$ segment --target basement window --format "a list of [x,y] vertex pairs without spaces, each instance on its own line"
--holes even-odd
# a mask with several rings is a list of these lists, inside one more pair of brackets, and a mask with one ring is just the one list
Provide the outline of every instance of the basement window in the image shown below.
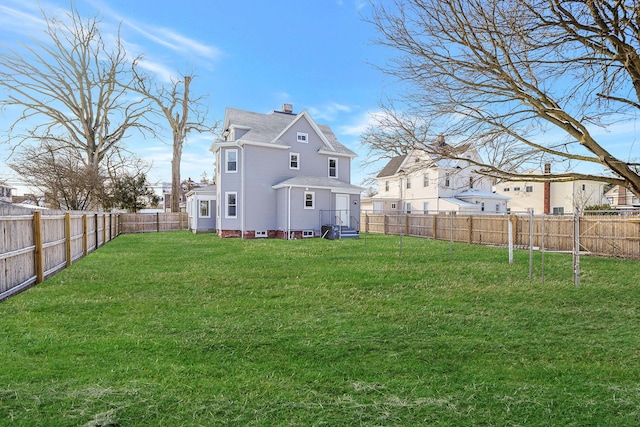
[[314,237],[314,231],[312,230],[303,230],[302,235],[303,238],[310,238]]

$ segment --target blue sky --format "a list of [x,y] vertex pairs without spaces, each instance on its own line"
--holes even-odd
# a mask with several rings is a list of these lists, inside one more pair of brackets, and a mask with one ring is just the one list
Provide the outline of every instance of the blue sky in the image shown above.
[[[140,0],[76,0],[75,5],[83,16],[99,15],[102,19],[102,36],[112,37],[121,23],[121,36],[131,54],[144,54],[144,66],[162,79],[181,73],[196,74],[192,89],[195,95],[206,95],[205,103],[212,121],[222,121],[226,106],[266,113],[288,103],[293,104],[295,113],[306,109],[317,122],[330,125],[341,141],[360,155],[353,162],[352,182],[359,185],[376,167],[365,169],[362,164],[367,152],[360,145],[360,135],[378,109],[378,102],[394,85],[372,64],[383,65],[389,52],[374,44],[375,29],[361,19],[370,13],[368,0],[280,0],[275,2],[258,0],[186,0],[179,2]],[[0,6],[0,42],[13,48],[42,32],[41,14],[36,1],[3,0]],[[170,181],[171,138],[164,142],[136,137],[127,139],[126,146],[144,159],[154,164],[149,178],[156,181]],[[182,178],[199,179],[203,172],[212,175],[214,158],[208,149],[213,139],[210,135],[191,135],[183,153]],[[70,0],[41,0],[39,4],[51,17],[69,8]],[[19,179],[4,166],[5,155],[0,166],[0,176],[15,185]],[[9,122],[9,117],[0,115],[1,130],[5,130]]]

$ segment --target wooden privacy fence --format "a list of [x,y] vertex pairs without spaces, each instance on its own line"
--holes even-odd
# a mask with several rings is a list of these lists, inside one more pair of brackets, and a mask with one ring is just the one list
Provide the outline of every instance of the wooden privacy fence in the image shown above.
[[53,211],[49,210],[35,211],[8,206],[0,208],[0,301],[12,295],[41,282],[119,235],[118,214],[70,211]]
[[57,211],[47,210],[35,211],[7,205],[0,208],[0,301],[39,283],[123,233],[153,232],[188,229],[188,219],[186,213],[132,214],[77,211]]
[[164,231],[189,230],[188,213],[128,213],[120,215],[120,225],[122,234],[133,233],[160,232]]
[[362,230],[369,233],[413,236],[467,243],[505,246],[509,244],[509,223],[511,223],[513,243],[518,247],[527,248],[531,246],[550,251],[574,251],[574,241],[579,241],[579,251],[584,254],[640,260],[640,215],[531,215],[527,214],[517,215],[463,214],[455,212],[443,212],[435,214],[373,214],[364,212],[361,219]]

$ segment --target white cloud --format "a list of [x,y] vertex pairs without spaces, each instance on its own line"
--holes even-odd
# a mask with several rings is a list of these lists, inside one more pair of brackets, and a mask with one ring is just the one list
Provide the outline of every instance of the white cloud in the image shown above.
[[352,112],[352,107],[342,104],[335,102],[331,102],[319,107],[309,107],[308,110],[312,117],[317,121],[333,121],[342,115],[348,113]]
[[368,128],[378,122],[377,117],[382,117],[385,113],[381,111],[375,111],[373,112],[366,112],[358,116],[350,123],[342,125],[338,127],[338,132],[343,135],[354,136],[359,136],[363,134]]

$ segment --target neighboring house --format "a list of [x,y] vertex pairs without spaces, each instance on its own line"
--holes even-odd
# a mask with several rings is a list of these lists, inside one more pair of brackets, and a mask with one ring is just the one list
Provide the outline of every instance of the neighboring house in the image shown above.
[[455,150],[457,156],[467,160],[454,160],[438,158],[422,150],[414,149],[409,154],[392,158],[376,177],[378,184],[378,193],[367,200],[368,206],[373,213],[393,212],[410,213],[425,213],[441,211],[503,213],[507,211],[508,197],[492,193],[491,180],[476,173],[476,168],[471,161],[480,159],[477,152],[470,144],[460,148],[449,147],[441,136],[436,143],[444,149]]
[[216,155],[216,171],[217,199],[216,224],[219,236],[226,237],[233,236],[242,238],[275,237],[287,239],[318,236],[322,235],[324,226],[342,225],[359,229],[360,194],[363,189],[350,183],[351,173],[351,160],[357,155],[339,142],[330,128],[315,122],[306,110],[295,114],[290,104],[285,104],[282,110],[265,114],[227,108],[223,125],[223,138],[213,143],[210,150]]
[[605,196],[610,206],[615,209],[638,209],[640,206],[640,202],[637,196],[630,191],[625,187],[620,185],[616,185],[609,189],[605,194]]
[[12,203],[12,192],[13,188],[9,186],[2,184],[0,184],[0,201],[8,203]]
[[[534,213],[543,214],[553,214],[557,215],[573,213],[576,208],[582,209],[587,206],[600,205],[608,203],[603,195],[606,183],[588,180],[579,180],[560,182],[524,181],[507,181],[495,184],[495,192],[509,197],[509,212],[522,212],[532,209]],[[542,171],[531,170],[527,174],[539,176],[544,175]],[[544,173],[550,173],[550,165],[546,163]]]
[[216,185],[209,186],[199,187],[194,188],[186,193],[186,205],[189,221],[189,228],[193,233],[216,232]]

